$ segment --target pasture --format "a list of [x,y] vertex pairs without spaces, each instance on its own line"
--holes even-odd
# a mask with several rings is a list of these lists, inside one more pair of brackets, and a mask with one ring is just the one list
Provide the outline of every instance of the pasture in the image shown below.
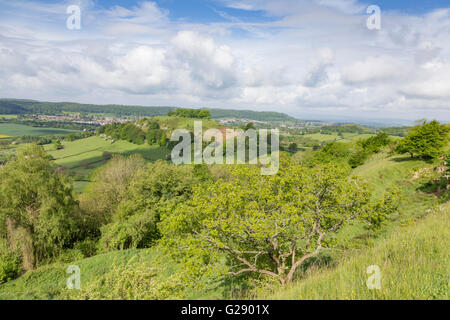
[[58,135],[79,132],[75,130],[69,130],[57,128],[35,127],[20,124],[10,123],[0,123],[0,136],[5,136],[18,137],[28,135],[38,136],[45,135]]
[[95,169],[100,167],[105,164],[107,160],[103,157],[104,153],[128,155],[133,154],[140,154],[146,161],[154,161],[162,159],[166,159],[166,156],[170,151],[164,147],[144,145],[138,145],[120,140],[113,143],[109,140],[94,136],[88,138],[71,142],[62,141],[64,148],[60,150],[55,150],[53,145],[46,145],[45,149],[52,157],[57,165],[65,168],[75,175],[75,191],[82,191],[89,184],[89,176]]

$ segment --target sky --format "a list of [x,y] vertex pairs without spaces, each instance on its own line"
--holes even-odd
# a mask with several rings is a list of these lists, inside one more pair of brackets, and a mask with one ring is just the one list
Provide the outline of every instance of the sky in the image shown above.
[[[351,0],[160,0],[153,1],[97,0],[62,0],[58,1],[0,0],[0,97],[102,104],[223,108],[284,112],[301,119],[398,119],[415,120],[424,118],[450,122],[450,0],[371,0],[367,1]],[[373,11],[366,11],[373,4],[380,8],[380,24],[378,29],[368,28],[367,21],[373,21]],[[80,7],[80,28],[73,28],[73,12],[66,11],[71,4]]]

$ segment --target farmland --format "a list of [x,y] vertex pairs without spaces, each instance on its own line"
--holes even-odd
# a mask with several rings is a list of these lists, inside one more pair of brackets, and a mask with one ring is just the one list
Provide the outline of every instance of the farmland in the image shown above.
[[7,136],[18,137],[28,135],[40,136],[45,135],[58,135],[76,132],[78,132],[74,130],[70,130],[55,128],[33,127],[20,124],[10,123],[0,123],[0,136]]
[[104,158],[104,153],[129,155],[130,154],[140,154],[146,161],[155,161],[161,159],[165,159],[169,149],[164,147],[144,145],[138,145],[123,141],[112,142],[95,136],[84,139],[71,142],[63,141],[63,149],[59,150],[54,150],[54,145],[46,145],[45,149],[52,157],[57,165],[68,169],[75,178],[75,190],[80,191],[89,183],[89,176],[91,172],[103,165],[108,160]]

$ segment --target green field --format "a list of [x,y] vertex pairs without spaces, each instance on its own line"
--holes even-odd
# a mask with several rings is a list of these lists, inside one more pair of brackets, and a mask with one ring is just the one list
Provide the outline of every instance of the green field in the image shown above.
[[170,151],[164,147],[144,145],[138,145],[120,140],[113,143],[108,140],[95,136],[71,142],[63,141],[64,148],[60,150],[54,150],[54,145],[46,145],[45,150],[55,159],[55,163],[60,166],[68,169],[72,172],[79,176],[75,182],[75,191],[82,191],[89,184],[89,174],[99,167],[105,164],[103,157],[104,152],[126,155],[135,154],[140,154],[148,161],[154,161],[162,159],[166,159],[166,156]]
[[10,114],[6,115],[0,114],[0,120],[1,118],[8,119],[16,119],[19,117],[16,115],[8,115]]
[[80,132],[75,130],[69,130],[56,128],[34,127],[24,125],[20,124],[8,123],[0,123],[0,135],[18,137],[28,135],[40,136],[43,135],[55,135],[66,134],[76,132]]

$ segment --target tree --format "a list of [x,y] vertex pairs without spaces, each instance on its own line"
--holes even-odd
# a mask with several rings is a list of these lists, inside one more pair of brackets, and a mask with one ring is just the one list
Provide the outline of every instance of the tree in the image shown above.
[[63,146],[60,140],[56,140],[52,143],[54,144],[55,150],[58,150],[63,149]]
[[[370,193],[365,184],[356,179],[348,177],[348,170],[329,164],[311,168],[290,165],[274,176],[262,176],[256,167],[238,167],[233,171],[230,181],[220,180],[208,188],[198,188],[190,202],[178,206],[176,210],[161,220],[160,228],[164,237],[162,243],[172,252],[177,248],[177,257],[190,272],[200,275],[219,272],[233,276],[248,274],[267,276],[278,280],[283,286],[291,282],[297,269],[306,261],[322,252],[326,248],[333,248],[336,244],[334,236],[345,224],[358,220],[363,221],[370,225],[378,225],[395,206],[392,198],[384,199],[376,204],[370,202]],[[226,266],[222,267],[225,260]]]
[[80,197],[80,206],[85,214],[85,218],[89,220],[90,233],[98,233],[101,226],[111,221],[112,216],[121,200],[125,197],[127,188],[133,179],[140,170],[145,168],[145,160],[139,155],[133,155],[126,157],[119,155],[114,155],[108,163],[95,171],[93,178],[94,181]]
[[145,169],[139,171],[119,197],[120,201],[117,205],[110,223],[101,228],[102,234],[99,245],[105,250],[118,250],[134,248],[146,248],[151,246],[161,237],[157,227],[162,212],[172,212],[177,204],[185,201],[191,197],[194,185],[199,185],[202,177],[194,175],[194,166],[176,166],[163,161],[158,161],[151,164]]
[[298,150],[298,147],[296,143],[291,143],[288,148],[289,152],[294,153]]
[[428,158],[436,158],[441,155],[443,148],[447,143],[450,130],[448,126],[442,125],[437,121],[432,121],[428,123],[423,121],[422,125],[417,125],[410,130],[407,137],[403,138],[398,145],[396,151],[401,154],[407,153],[411,155],[411,157],[417,156],[425,159]]
[[0,171],[0,220],[6,221],[8,225],[6,231],[8,239],[19,241],[21,247],[24,267],[27,270],[34,269],[37,263],[45,258],[55,256],[70,240],[74,219],[73,214],[77,204],[72,195],[72,186],[64,176],[55,173],[48,156],[40,146],[32,145],[17,155],[16,159],[7,163]]

